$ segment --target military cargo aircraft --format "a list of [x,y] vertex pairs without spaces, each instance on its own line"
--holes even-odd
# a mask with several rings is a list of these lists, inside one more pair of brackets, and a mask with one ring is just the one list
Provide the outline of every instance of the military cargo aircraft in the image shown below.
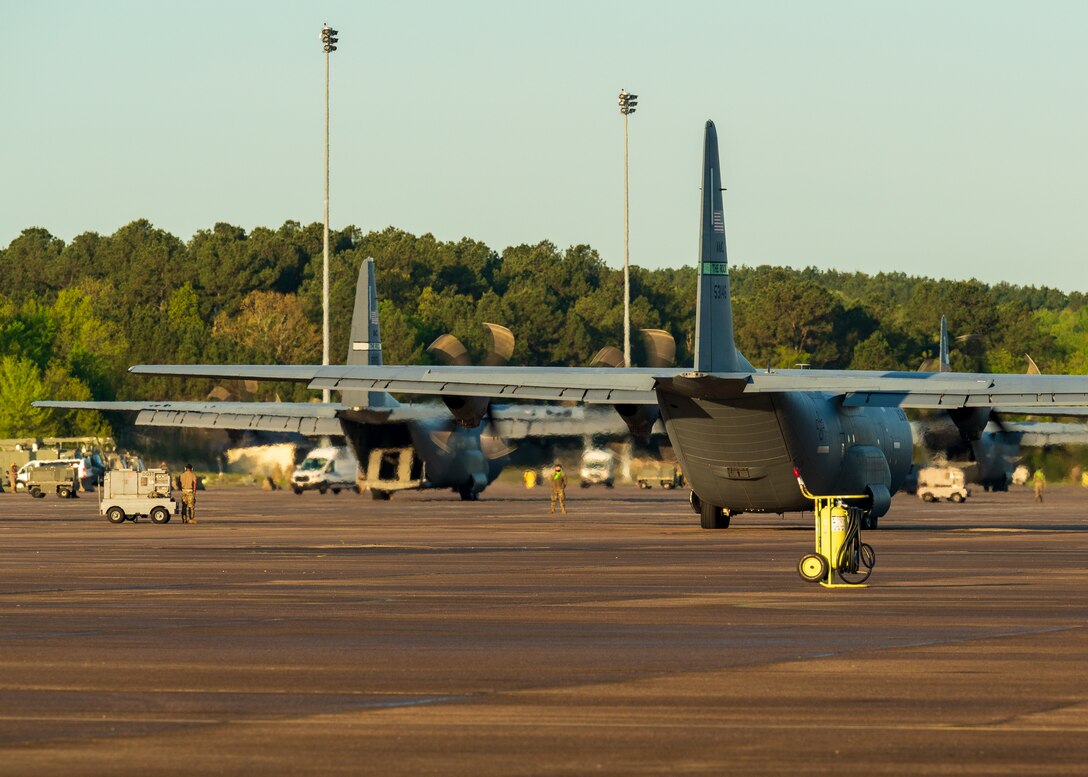
[[[969,482],[981,485],[987,490],[1007,491],[1010,484],[1012,471],[1020,460],[1022,447],[1041,447],[1053,445],[1088,445],[1088,427],[1080,423],[1055,423],[1011,421],[1006,418],[1006,414],[1035,415],[1079,415],[1082,408],[1067,408],[1055,409],[1007,408],[1003,413],[991,412],[985,424],[979,419],[970,419],[972,423],[962,424],[962,412],[954,408],[947,412],[932,413],[912,422],[914,438],[935,462],[951,464],[963,469]],[[924,360],[919,371],[950,372],[950,341],[946,316],[941,316],[938,358]],[[1027,374],[1040,376],[1041,372],[1032,358],[1025,354],[1028,365]],[[974,335],[955,338],[960,342]]]
[[[594,434],[613,435],[627,431],[611,411],[567,406],[493,406],[488,399],[445,399],[454,413],[440,405],[401,404],[387,392],[345,389],[340,403],[295,402],[77,401],[41,401],[37,406],[137,413],[136,425],[236,430],[294,434],[315,437],[344,437],[360,463],[363,484],[375,499],[387,499],[398,490],[449,488],[466,500],[474,500],[497,477],[508,462],[515,440],[546,437],[581,437]],[[367,259],[360,265],[346,365],[353,366],[382,366],[382,350],[373,259]],[[513,335],[504,327],[489,323],[493,346],[485,365],[503,363],[513,349]],[[445,334],[431,348],[438,358],[462,365],[467,364],[467,354],[457,339]],[[476,420],[470,426],[456,422],[453,415],[469,410]]]
[[[904,408],[947,409],[960,428],[984,428],[993,410],[1008,407],[1052,408],[1088,405],[1088,377],[1075,376],[816,370],[756,370],[737,350],[734,339],[718,145],[715,125],[708,121],[705,125],[694,368],[591,368],[386,366],[373,361],[343,365],[142,365],[130,368],[133,373],[304,382],[311,388],[356,392],[396,392],[442,396],[458,424],[469,430],[485,428],[491,400],[551,400],[615,406],[632,430],[660,416],[689,484],[704,528],[725,528],[733,515],[749,512],[783,512],[810,509],[813,503],[800,486],[802,479],[811,494],[845,496],[863,511],[868,528],[886,513],[911,464],[912,435]],[[360,410],[337,416],[349,420],[382,410]],[[467,437],[475,454],[478,438]]]

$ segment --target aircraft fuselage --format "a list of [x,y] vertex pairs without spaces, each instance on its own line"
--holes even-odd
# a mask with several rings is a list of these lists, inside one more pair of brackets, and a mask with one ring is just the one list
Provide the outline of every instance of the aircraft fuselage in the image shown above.
[[811,509],[812,503],[801,494],[793,470],[797,467],[812,493],[826,495],[868,495],[868,507],[877,517],[887,511],[891,495],[902,485],[911,467],[912,439],[910,426],[903,411],[897,408],[843,407],[841,397],[815,392],[765,394],[728,400],[695,399],[659,391],[659,402],[666,428],[686,477],[702,501],[722,506],[731,514],[746,512],[783,512]]

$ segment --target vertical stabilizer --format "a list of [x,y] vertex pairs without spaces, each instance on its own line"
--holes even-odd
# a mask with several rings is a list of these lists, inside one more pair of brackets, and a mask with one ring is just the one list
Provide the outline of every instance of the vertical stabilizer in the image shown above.
[[[383,364],[378,307],[374,270],[374,259],[368,257],[360,265],[346,361],[346,365],[362,365],[379,366]],[[391,407],[397,404],[387,392],[352,390],[344,390],[343,402],[352,406],[369,407]]]
[[744,368],[735,349],[722,196],[722,182],[715,125],[711,121],[706,121],[701,198],[701,214],[699,276],[697,299],[695,347],[695,370],[701,372],[736,372]]
[[941,319],[940,330],[939,361],[939,372],[951,372],[950,361],[949,341],[946,316],[942,315]]

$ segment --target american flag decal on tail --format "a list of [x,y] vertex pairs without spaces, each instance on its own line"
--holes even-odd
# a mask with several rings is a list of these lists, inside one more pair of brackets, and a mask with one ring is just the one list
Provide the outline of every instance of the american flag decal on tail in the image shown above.
[[714,232],[717,233],[724,234],[724,222],[722,210],[714,210],[712,216],[712,227]]

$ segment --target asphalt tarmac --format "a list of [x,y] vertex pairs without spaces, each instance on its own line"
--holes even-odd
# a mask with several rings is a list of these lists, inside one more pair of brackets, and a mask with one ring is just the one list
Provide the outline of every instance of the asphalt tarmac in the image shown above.
[[728,531],[702,531],[682,492],[570,489],[569,515],[549,515],[546,491],[499,484],[473,504],[447,493],[401,494],[389,503],[347,493],[338,496],[223,488],[200,494],[197,525],[109,524],[97,515],[94,495],[66,501],[0,494],[0,775],[312,774],[569,775],[597,774],[827,774],[1084,775],[1088,769],[1088,490],[1052,486],[1038,507],[1027,490],[975,495],[965,505],[927,505],[902,494],[866,541],[876,548],[877,566],[865,590],[826,590],[800,580],[794,566],[814,542],[808,516],[740,516]]

